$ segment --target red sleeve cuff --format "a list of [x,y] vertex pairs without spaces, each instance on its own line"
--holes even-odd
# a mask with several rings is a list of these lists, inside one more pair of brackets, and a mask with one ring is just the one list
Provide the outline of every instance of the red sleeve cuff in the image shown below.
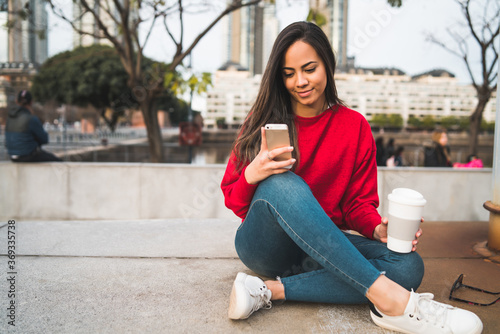
[[366,217],[365,218],[365,222],[358,231],[360,233],[366,237],[370,239],[373,239],[373,234],[374,230],[381,222],[381,218],[379,214],[377,213],[373,213]]
[[240,176],[235,185],[235,188],[238,189],[238,193],[240,194],[240,199],[244,202],[250,204],[251,201],[253,197],[258,186],[258,184],[249,184],[246,179],[245,176],[245,171],[247,167],[245,167],[242,171]]

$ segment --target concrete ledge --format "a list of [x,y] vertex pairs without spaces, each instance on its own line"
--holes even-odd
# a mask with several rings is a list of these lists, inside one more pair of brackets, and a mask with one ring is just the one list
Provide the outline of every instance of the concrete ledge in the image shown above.
[[485,221],[489,220],[489,212],[483,208],[483,203],[491,198],[493,193],[492,182],[492,168],[475,169],[430,168],[417,167],[415,168],[379,168],[378,179],[378,191],[380,199],[380,205],[379,212],[386,216],[388,211],[388,203],[387,196],[395,188],[404,187],[416,190],[423,194],[427,201],[424,211],[425,219],[431,221]]
[[232,218],[236,217],[224,205],[222,193],[219,186],[225,169],[222,165],[208,166],[121,163],[117,164],[93,163],[51,163],[29,164],[0,163],[0,218],[74,220],[144,219],[175,218]]
[[[225,208],[220,183],[225,169],[225,165],[210,165],[202,166],[179,164],[119,163],[61,163],[15,164],[7,162],[0,164],[0,218],[4,219],[47,220],[116,220],[188,218],[235,218],[234,214]],[[471,170],[467,169],[411,168],[379,168],[378,184],[381,203],[379,209],[383,216],[387,214],[387,196],[393,188],[406,187],[414,189],[422,193],[428,201],[424,213],[426,220],[469,221],[488,221],[488,213],[483,207],[483,203],[491,198],[491,169]]]

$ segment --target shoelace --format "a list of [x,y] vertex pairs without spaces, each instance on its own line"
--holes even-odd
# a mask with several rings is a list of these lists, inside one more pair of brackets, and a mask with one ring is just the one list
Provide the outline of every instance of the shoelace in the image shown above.
[[254,292],[250,292],[251,296],[257,299],[257,302],[254,304],[252,313],[253,312],[258,310],[261,308],[269,309],[272,307],[272,303],[265,293],[268,287],[264,286],[260,287],[258,291]]
[[444,328],[446,323],[447,318],[448,310],[454,308],[448,305],[437,302],[433,300],[433,294],[421,294],[414,313],[410,314],[410,317],[417,316],[417,320],[423,320],[434,324]]

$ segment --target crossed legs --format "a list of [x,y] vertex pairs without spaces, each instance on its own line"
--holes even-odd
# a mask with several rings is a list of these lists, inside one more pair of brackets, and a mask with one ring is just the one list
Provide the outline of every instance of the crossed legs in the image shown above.
[[283,174],[275,175],[261,182],[254,197],[246,218],[238,230],[235,241],[236,249],[241,260],[248,268],[261,275],[269,277],[282,276],[281,281],[266,281],[266,285],[272,291],[274,299],[351,304],[367,303],[369,299],[379,309],[389,315],[402,313],[409,298],[409,289],[416,289],[420,284],[423,274],[423,261],[417,253],[399,254],[391,252],[383,243],[340,231],[323,210],[304,181],[294,173],[288,172]]

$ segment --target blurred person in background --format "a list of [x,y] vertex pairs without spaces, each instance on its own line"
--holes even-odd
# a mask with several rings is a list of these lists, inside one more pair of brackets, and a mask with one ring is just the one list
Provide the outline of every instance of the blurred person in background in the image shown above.
[[404,147],[403,146],[399,146],[391,157],[388,158],[386,163],[387,167],[401,167],[403,166],[403,162],[402,153],[404,151]]
[[375,142],[376,146],[377,153],[376,154],[376,158],[377,166],[386,166],[386,156],[384,144],[384,138],[382,137],[378,137]]
[[481,159],[479,159],[477,155],[469,155],[467,161],[469,162],[465,163],[459,163],[457,162],[453,164],[453,167],[456,168],[483,168],[483,163]]
[[432,135],[432,145],[424,148],[424,167],[452,167],[450,155],[450,149],[448,145],[448,137],[445,129],[436,129]]
[[394,155],[395,149],[395,139],[393,138],[389,138],[388,142],[385,148],[385,153],[384,162],[386,162],[388,158],[389,158]]
[[48,143],[49,138],[47,133],[44,129],[40,119],[32,114],[32,96],[30,92],[26,90],[21,90],[18,95],[16,102],[18,107],[9,111],[5,129],[5,145],[8,151],[10,158],[13,162],[36,162],[63,161],[51,153],[41,149],[41,146]]

